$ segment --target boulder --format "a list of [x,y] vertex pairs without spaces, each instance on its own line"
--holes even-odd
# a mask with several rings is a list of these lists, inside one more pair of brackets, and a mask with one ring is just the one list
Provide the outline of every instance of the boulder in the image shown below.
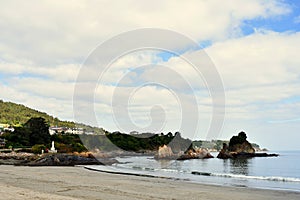
[[192,149],[188,150],[185,154],[181,155],[177,160],[181,160],[194,159],[201,159],[214,158],[210,153],[208,150],[202,148],[198,148],[196,149]]
[[174,154],[171,148],[172,147],[170,147],[166,145],[162,145],[164,146],[159,147],[157,154],[155,154],[154,158],[157,159],[175,159],[179,156],[176,154]]

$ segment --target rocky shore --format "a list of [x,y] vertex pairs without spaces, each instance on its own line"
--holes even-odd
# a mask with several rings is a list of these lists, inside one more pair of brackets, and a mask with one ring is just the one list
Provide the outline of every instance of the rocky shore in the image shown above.
[[38,158],[38,156],[34,154],[30,153],[21,153],[11,152],[9,153],[0,153],[0,165],[20,165],[24,163],[29,163],[29,162],[33,161]]
[[64,166],[87,165],[110,165],[114,163],[119,162],[118,161],[112,158],[107,158],[103,157],[95,158],[92,154],[88,153],[80,153],[82,154],[74,153],[64,153],[50,154],[52,153],[47,154],[37,155],[30,153],[17,153],[14,152],[10,153],[1,153],[0,156],[0,165],[5,165],[28,166]]

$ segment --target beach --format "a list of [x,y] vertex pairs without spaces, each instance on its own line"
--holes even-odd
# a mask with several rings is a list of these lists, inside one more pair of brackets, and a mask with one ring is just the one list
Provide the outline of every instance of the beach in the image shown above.
[[147,200],[154,199],[193,199],[197,200],[206,199],[245,199],[256,199],[254,200],[267,199],[300,199],[300,193],[288,191],[280,191],[245,188],[208,185],[179,180],[174,180],[159,178],[142,177],[134,176],[111,174],[104,173],[87,170],[80,166],[72,167],[28,167],[0,165],[0,199],[23,199],[52,199],[56,200],[65,199],[108,199],[113,200],[122,199],[126,200],[139,199]]

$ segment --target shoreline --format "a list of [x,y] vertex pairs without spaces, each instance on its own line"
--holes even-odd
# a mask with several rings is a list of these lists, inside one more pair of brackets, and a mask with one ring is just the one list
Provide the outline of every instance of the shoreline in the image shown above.
[[103,173],[104,172],[96,172],[85,169],[81,166],[71,167],[36,167],[16,166],[0,165],[0,195],[5,199],[22,199],[22,200],[39,198],[44,199],[52,199],[56,200],[65,199],[110,199],[114,200],[121,199],[196,199],[253,199],[257,200],[264,199],[300,199],[300,192],[270,190],[250,188],[244,188],[225,186],[209,185],[180,180],[174,180],[158,178],[144,177]]
[[[101,173],[116,174],[118,175],[133,176],[143,177],[158,178],[170,180],[188,182],[198,184],[202,184],[210,186],[220,186],[231,187],[255,189],[270,190],[278,190],[283,191],[300,193],[300,189],[286,188],[280,188],[278,187],[276,188],[264,186],[253,186],[229,184],[225,184],[221,182],[205,182],[204,180],[200,181],[192,178],[191,177],[187,178],[185,178],[177,176],[177,177],[170,174],[159,175],[152,171],[137,171],[129,169],[119,169],[115,167],[111,166],[105,166],[107,165],[99,166],[92,165],[88,166],[84,166],[83,165],[84,169]],[[219,178],[216,176],[214,176],[214,173],[204,172],[198,172],[194,171],[190,173],[194,175],[194,174],[203,176],[203,178],[210,177],[215,178]],[[277,181],[280,182],[290,182],[286,180],[280,180],[282,181]],[[274,179],[276,177],[271,177]],[[223,178],[225,177],[220,176]],[[284,178],[287,179],[289,178]]]

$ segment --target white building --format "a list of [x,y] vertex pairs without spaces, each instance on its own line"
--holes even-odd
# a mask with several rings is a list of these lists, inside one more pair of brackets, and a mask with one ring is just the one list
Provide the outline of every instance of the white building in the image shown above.
[[69,129],[65,131],[65,133],[74,134],[83,134],[84,133],[84,129],[82,128],[69,128]]
[[49,130],[50,135],[53,135],[59,133],[77,134],[82,134],[84,133],[84,129],[82,128],[76,128],[60,127],[50,127]]

